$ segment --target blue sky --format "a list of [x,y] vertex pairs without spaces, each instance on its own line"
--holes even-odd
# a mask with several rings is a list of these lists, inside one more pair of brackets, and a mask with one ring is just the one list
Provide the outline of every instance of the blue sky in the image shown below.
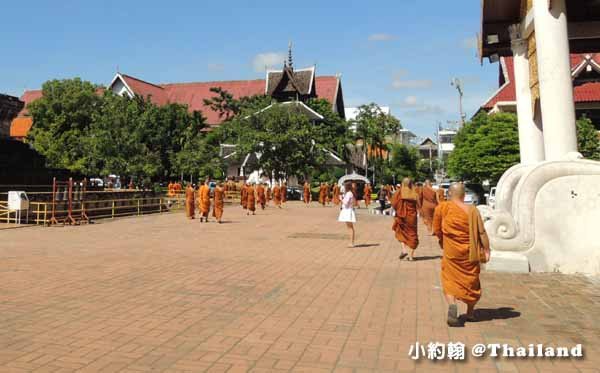
[[290,39],[293,43],[295,68],[316,64],[319,76],[341,73],[346,107],[371,102],[389,106],[405,127],[422,136],[433,135],[437,121],[458,120],[457,92],[450,85],[451,78],[459,77],[464,81],[466,113],[470,116],[497,87],[498,66],[485,63],[481,66],[475,52],[475,36],[479,28],[480,0],[432,1],[403,0],[385,1],[310,1],[139,1],[100,1],[50,0],[22,2],[11,1],[4,4],[0,33],[2,37],[2,56],[0,60],[0,92],[19,95],[26,89],[36,89],[47,79],[77,77],[107,85],[117,70],[155,83],[263,78],[265,64],[274,63],[279,67]]

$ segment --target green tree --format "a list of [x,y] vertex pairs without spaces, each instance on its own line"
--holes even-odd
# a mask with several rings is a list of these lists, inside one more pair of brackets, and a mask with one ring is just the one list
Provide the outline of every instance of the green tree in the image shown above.
[[46,157],[47,167],[62,168],[75,172],[87,174],[95,172],[89,152],[87,140],[93,116],[101,109],[101,99],[96,92],[98,87],[93,84],[77,78],[66,80],[54,80],[44,83],[42,87],[42,97],[29,104],[28,109],[35,123],[28,135],[27,141],[41,154]]
[[600,160],[600,143],[598,133],[590,119],[584,116],[579,119],[576,124],[577,126],[578,150],[584,157],[589,159]]
[[[402,127],[400,121],[396,118],[389,114],[385,114],[381,108],[375,102],[367,105],[363,105],[358,108],[358,115],[352,124],[356,127],[356,140],[362,141],[363,152],[366,155],[367,163],[365,172],[368,173],[369,163],[372,159],[373,161],[380,160],[384,157],[388,150],[387,144],[391,136],[395,136]],[[382,162],[374,162],[381,167]]]
[[519,162],[518,132],[516,115],[509,113],[501,113],[489,115],[483,113],[478,115],[465,125],[457,134],[454,141],[455,149],[450,155],[447,163],[449,173],[457,178],[474,182],[480,182],[487,179],[493,183],[497,182],[503,173],[511,166]]
[[393,144],[391,151],[391,157],[389,163],[389,169],[396,180],[398,181],[405,177],[417,178],[418,174],[419,155],[417,149],[414,147],[401,144]]

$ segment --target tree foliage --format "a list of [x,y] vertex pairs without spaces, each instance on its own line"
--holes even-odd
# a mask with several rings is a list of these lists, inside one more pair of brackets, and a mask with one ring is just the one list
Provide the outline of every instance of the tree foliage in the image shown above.
[[590,119],[586,117],[581,117],[577,122],[577,130],[578,146],[578,150],[584,157],[589,159],[600,160],[600,143],[598,133]]
[[493,183],[497,182],[503,173],[510,167],[519,162],[519,149],[517,120],[516,115],[509,113],[501,113],[489,115],[483,113],[478,115],[465,125],[457,134],[454,142],[455,148],[449,157],[447,166],[451,175],[457,178],[474,182],[481,182],[488,179]]
[[28,139],[37,151],[46,156],[49,166],[63,168],[89,175],[103,175],[114,174],[146,180],[171,177],[188,168],[187,159],[180,154],[183,150],[190,152],[198,143],[205,120],[199,112],[189,113],[185,105],[173,104],[158,106],[141,97],[132,98],[115,95],[110,91],[99,94],[95,85],[77,79],[46,82],[43,87],[43,96],[28,106],[35,123]]

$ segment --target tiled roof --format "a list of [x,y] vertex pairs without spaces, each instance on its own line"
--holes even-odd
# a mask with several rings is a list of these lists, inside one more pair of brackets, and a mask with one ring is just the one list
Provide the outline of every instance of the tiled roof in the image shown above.
[[[514,81],[514,64],[513,57],[502,57],[500,65],[500,89],[481,107],[486,110],[490,110],[499,102],[516,102],[516,91]],[[574,99],[576,103],[581,102],[600,102],[600,82],[593,82],[580,85],[574,87]],[[571,54],[571,62],[572,70],[574,70],[585,60],[586,54]],[[592,61],[600,64],[600,54],[592,55]]]
[[[184,83],[153,84],[125,74],[120,74],[128,87],[136,94],[145,97],[149,97],[152,102],[158,105],[169,103],[178,103],[187,105],[190,111],[201,111],[206,118],[208,123],[213,127],[223,122],[224,118],[220,118],[219,114],[204,104],[204,100],[217,96],[209,89],[219,87],[233,95],[234,98],[265,94],[265,79]],[[338,92],[339,80],[336,76],[322,76],[315,78],[315,87],[317,97],[327,99],[333,106],[336,101]],[[42,96],[42,90],[31,90],[25,92],[21,98],[26,105]],[[15,130],[24,128],[25,120],[15,125]],[[27,113],[24,108],[17,119],[26,117]],[[25,136],[31,125],[25,131]],[[18,133],[22,133],[20,129]]]

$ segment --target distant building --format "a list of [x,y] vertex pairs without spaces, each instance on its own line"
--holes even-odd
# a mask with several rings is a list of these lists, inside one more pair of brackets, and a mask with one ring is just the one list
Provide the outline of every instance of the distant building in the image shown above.
[[0,94],[0,138],[6,138],[10,136],[10,130],[11,124],[13,120],[24,107],[24,103],[16,97],[11,96],[3,94]]
[[443,160],[447,159],[448,155],[455,149],[454,143],[454,139],[458,131],[454,129],[440,129],[438,132],[438,154],[439,158]]
[[419,152],[422,158],[424,159],[433,160],[437,159],[438,153],[438,144],[431,139],[431,138],[428,137],[420,143],[418,147]]

